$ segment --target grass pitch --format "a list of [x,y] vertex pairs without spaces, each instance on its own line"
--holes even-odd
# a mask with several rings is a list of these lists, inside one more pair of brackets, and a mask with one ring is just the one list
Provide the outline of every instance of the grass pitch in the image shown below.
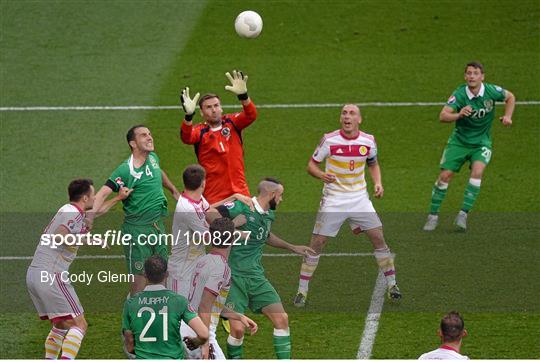
[[[238,104],[234,96],[224,93],[225,72],[239,68],[249,75],[248,88],[255,104],[310,104],[356,102],[443,102],[462,81],[463,64],[475,58],[485,63],[486,80],[510,89],[520,101],[540,101],[540,6],[537,1],[426,2],[422,1],[354,2],[299,1],[99,2],[38,2],[1,0],[1,106],[177,105],[179,89],[187,85],[194,91],[220,93],[223,104]],[[468,233],[455,233],[451,222],[460,206],[467,177],[466,167],[455,177],[442,208],[440,229],[428,234],[421,232],[443,146],[453,126],[437,122],[440,106],[389,107],[363,107],[363,130],[377,137],[386,196],[373,202],[382,219],[388,243],[396,254],[397,278],[405,298],[398,304],[385,303],[373,352],[373,358],[415,358],[439,344],[435,332],[441,315],[454,308],[463,313],[469,333],[462,352],[473,358],[536,358],[540,351],[533,334],[540,322],[538,245],[540,200],[539,105],[517,105],[510,130],[493,122],[493,159],[485,173],[482,191],[470,217]],[[183,114],[177,110],[128,111],[0,112],[2,170],[0,174],[1,256],[32,256],[39,235],[49,218],[66,200],[66,184],[75,177],[92,177],[99,186],[128,154],[124,133],[132,124],[145,123],[151,128],[163,167],[179,189],[182,168],[196,161],[191,147],[181,144],[177,132]],[[312,282],[308,307],[297,311],[290,302],[296,290],[300,257],[264,257],[264,264],[290,315],[294,358],[355,358],[378,269],[372,257],[323,257]],[[276,176],[284,182],[287,191],[273,231],[293,243],[307,243],[323,185],[305,174],[306,163],[322,135],[339,127],[339,108],[259,109],[259,118],[244,134],[247,177],[252,189],[263,176]],[[38,320],[25,288],[25,273],[30,260],[0,260],[0,321],[5,328],[0,333],[1,358],[43,358],[43,342],[50,325]],[[75,286],[90,325],[79,356],[83,358],[123,358],[119,334],[121,309],[128,285],[95,283]],[[232,28],[236,14],[248,8],[260,13],[264,21],[263,34],[256,40],[239,39]],[[270,325],[259,316],[253,316],[261,326],[259,334],[245,339],[245,358],[273,358]],[[371,252],[371,246],[362,238],[352,236],[345,226],[326,252]],[[75,260],[72,271],[126,271],[123,259],[83,260]],[[121,215],[117,211],[96,222],[96,231],[120,227]],[[105,254],[99,249],[81,249],[80,255]],[[106,253],[122,254],[118,247]]]

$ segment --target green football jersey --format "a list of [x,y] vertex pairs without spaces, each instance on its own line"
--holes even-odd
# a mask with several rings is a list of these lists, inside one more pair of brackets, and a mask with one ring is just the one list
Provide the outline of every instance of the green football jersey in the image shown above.
[[167,214],[167,200],[163,191],[161,170],[159,164],[159,157],[153,152],[151,152],[142,166],[138,168],[133,167],[132,155],[123,162],[112,174],[108,180],[107,185],[111,186],[116,193],[122,186],[133,188],[133,191],[127,199],[123,200],[123,207],[125,214],[125,222],[130,224],[141,225],[148,225]]
[[245,215],[247,222],[243,226],[238,229],[250,232],[250,236],[247,241],[241,240],[237,241],[242,245],[233,245],[230,253],[228,262],[233,274],[239,275],[244,277],[264,275],[264,269],[261,262],[264,246],[270,233],[271,226],[275,218],[275,214],[273,210],[264,211],[257,202],[254,197],[255,211],[251,211],[248,206],[239,201],[224,204],[227,209],[230,217],[233,218],[241,214]]
[[184,349],[180,332],[180,324],[182,320],[187,324],[198,315],[193,311],[186,299],[161,285],[148,285],[145,290],[126,300],[124,305],[122,326],[122,330],[130,330],[134,336],[136,358],[147,359],[184,359]]
[[446,105],[458,112],[463,108],[467,106],[471,106],[473,110],[469,117],[464,117],[456,121],[456,125],[449,139],[449,143],[457,143],[472,146],[485,146],[491,148],[491,135],[490,131],[495,114],[495,101],[504,101],[506,92],[503,88],[489,83],[483,83],[479,93],[476,97],[469,91],[466,84],[462,85],[456,89],[448,100]]

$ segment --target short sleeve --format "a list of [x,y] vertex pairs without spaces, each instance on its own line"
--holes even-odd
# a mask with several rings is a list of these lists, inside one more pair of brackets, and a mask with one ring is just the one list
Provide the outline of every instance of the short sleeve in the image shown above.
[[116,169],[113,172],[107,181],[107,185],[112,188],[114,192],[118,192],[121,187],[128,185],[129,177],[129,170],[127,164],[123,163]]
[[326,137],[323,137],[320,142],[313,154],[311,159],[318,163],[321,163],[330,154],[329,147],[328,143],[326,141]]
[[492,85],[491,84],[493,97],[495,101],[504,101],[506,97],[506,90],[501,87],[497,85]]
[[122,327],[122,331],[129,330],[131,330],[130,320],[129,311],[129,300],[126,300],[124,304],[123,312]]
[[186,299],[184,302],[185,303],[185,307],[184,312],[182,315],[182,319],[187,325],[193,319],[198,316],[196,312],[190,304],[189,304]]
[[460,110],[464,107],[463,106],[459,104],[458,96],[458,92],[456,89],[448,99],[445,105],[451,108],[456,112]]
[[376,162],[378,153],[378,148],[375,139],[373,139],[373,143],[372,147],[369,150],[367,157],[367,161],[368,165]]
[[234,201],[236,202],[227,202],[222,205],[218,208],[218,210],[223,217],[227,217],[231,219],[232,219],[239,215],[243,213],[244,209],[244,205],[243,203],[239,201]]

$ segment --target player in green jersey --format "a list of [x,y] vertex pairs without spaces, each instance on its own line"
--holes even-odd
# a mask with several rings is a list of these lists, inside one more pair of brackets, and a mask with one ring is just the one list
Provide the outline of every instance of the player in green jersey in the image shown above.
[[504,126],[511,126],[513,113],[515,105],[515,97],[511,92],[493,84],[484,83],[484,72],[482,64],[475,62],[469,62],[465,68],[465,78],[466,84],[462,85],[455,90],[440,113],[441,122],[450,123],[454,121],[456,125],[448,141],[440,162],[441,171],[432,191],[430,214],[424,227],[424,231],[432,231],[437,227],[439,209],[447,191],[449,183],[454,173],[458,172],[465,162],[469,162],[471,171],[469,181],[465,190],[463,203],[455,221],[456,226],[462,230],[466,230],[467,216],[479,194],[482,176],[486,166],[490,161],[492,153],[492,146],[490,130],[495,114],[495,103],[505,101],[505,107],[504,114],[500,119]]
[[124,338],[124,347],[130,353],[134,353],[137,359],[184,359],[184,349],[180,332],[180,324],[182,320],[191,327],[198,337],[189,339],[194,346],[205,344],[209,337],[208,329],[189,304],[185,298],[164,287],[167,274],[167,262],[162,256],[154,255],[145,260],[144,271],[148,284],[142,291],[133,296],[125,302],[124,306],[122,327]]
[[[267,178],[258,184],[258,196],[253,198],[255,210],[251,212],[250,207],[238,201],[227,203],[217,208],[224,217],[234,218],[240,215],[245,215],[246,223],[238,229],[249,234],[247,240],[239,245],[233,245],[229,257],[229,265],[231,269],[232,283],[225,307],[234,311],[243,314],[248,307],[254,312],[264,314],[272,323],[274,327],[273,340],[276,356],[280,359],[291,359],[291,347],[288,316],[284,309],[279,296],[264,274],[264,269],[261,262],[264,244],[279,248],[286,249],[301,255],[315,254],[313,250],[307,246],[290,244],[270,232],[272,224],[275,219],[275,210],[281,201],[284,189],[281,183],[275,179]],[[242,348],[244,333],[244,326],[240,321],[230,320],[231,330],[227,342],[227,354],[229,359],[238,359],[242,357]]]
[[154,153],[154,142],[149,129],[143,125],[136,125],[129,130],[126,137],[132,152],[128,159],[120,164],[97,194],[93,210],[98,210],[106,198],[113,192],[118,192],[123,186],[131,190],[130,196],[123,200],[123,208],[125,216],[121,231],[125,235],[131,235],[128,245],[124,245],[124,252],[129,273],[134,275],[134,282],[131,283],[130,292],[132,296],[143,289],[146,283],[143,273],[144,261],[150,256],[156,254],[160,255],[167,259],[168,255],[168,249],[165,242],[155,242],[158,237],[166,233],[162,218],[167,214],[167,200],[163,191],[163,187],[167,188],[177,201],[180,193],[168,178],[165,172],[160,168],[158,156]]

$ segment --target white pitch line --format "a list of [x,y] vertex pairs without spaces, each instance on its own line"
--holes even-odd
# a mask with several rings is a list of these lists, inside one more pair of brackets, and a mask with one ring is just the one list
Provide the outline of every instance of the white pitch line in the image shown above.
[[357,355],[357,359],[371,359],[372,350],[378,329],[379,321],[384,303],[384,296],[386,288],[386,282],[383,273],[379,271],[378,275],[372,295],[370,306],[366,317],[364,329]]
[[[83,255],[75,257],[78,259],[87,260],[106,259],[125,259],[124,255]],[[327,253],[325,254],[321,254],[321,256],[326,257],[358,257],[373,256],[373,253]],[[31,260],[34,256],[1,256],[0,261],[26,260]],[[269,253],[267,254],[263,254],[263,256],[268,257],[298,257],[302,255],[289,253],[285,253],[281,254],[277,253]]]
[[[119,111],[144,110],[179,110],[182,108],[176,105],[162,106],[131,105],[125,106],[100,106],[96,105],[94,106],[14,106],[0,107],[0,112],[15,112],[48,111]],[[344,105],[341,103],[299,103],[297,104],[256,104],[257,108],[262,109],[283,109],[306,108],[339,108]],[[355,104],[361,107],[392,107],[441,106],[445,104],[444,102],[360,102]],[[517,101],[516,105],[540,105],[540,101],[536,100],[530,101]],[[224,104],[221,108],[228,109],[239,109],[240,105]]]

